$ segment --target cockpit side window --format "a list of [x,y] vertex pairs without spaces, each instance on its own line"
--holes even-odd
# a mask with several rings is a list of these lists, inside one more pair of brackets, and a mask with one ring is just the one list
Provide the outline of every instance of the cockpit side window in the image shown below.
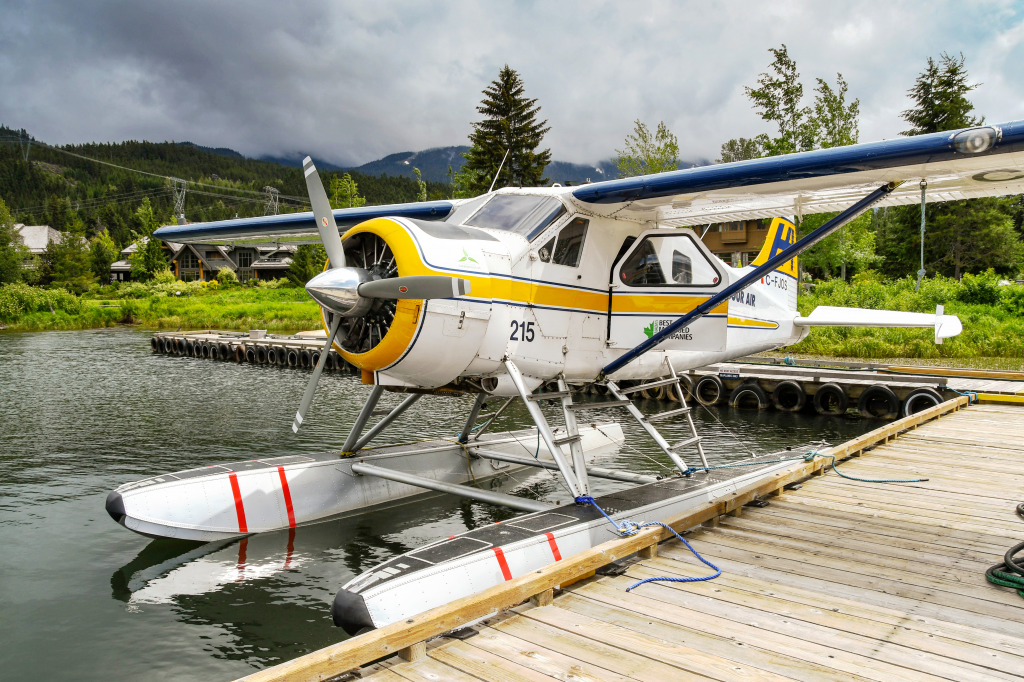
[[589,223],[588,219],[580,218],[575,218],[559,231],[552,259],[553,263],[570,267],[579,267],[585,239]]
[[651,235],[644,238],[640,245],[635,248],[619,270],[619,281],[629,286],[713,286],[719,284],[721,275],[694,242],[690,234],[682,233],[678,235]]

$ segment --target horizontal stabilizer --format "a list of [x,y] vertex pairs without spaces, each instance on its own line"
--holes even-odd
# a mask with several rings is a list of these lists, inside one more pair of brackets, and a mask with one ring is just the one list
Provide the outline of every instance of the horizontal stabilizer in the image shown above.
[[958,316],[943,314],[943,306],[938,306],[935,314],[827,306],[819,306],[807,316],[797,316],[793,321],[794,325],[807,327],[822,326],[894,327],[933,327],[935,331],[935,343],[941,343],[942,339],[958,335],[963,330]]

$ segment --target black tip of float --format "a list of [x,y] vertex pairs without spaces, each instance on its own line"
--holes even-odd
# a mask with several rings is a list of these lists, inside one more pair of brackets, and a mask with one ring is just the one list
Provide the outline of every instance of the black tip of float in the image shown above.
[[116,491],[112,491],[106,499],[105,508],[107,512],[113,520],[124,526],[124,520],[126,513],[122,496]]
[[342,588],[337,594],[332,604],[331,613],[334,624],[344,629],[347,634],[353,636],[375,628],[362,596]]

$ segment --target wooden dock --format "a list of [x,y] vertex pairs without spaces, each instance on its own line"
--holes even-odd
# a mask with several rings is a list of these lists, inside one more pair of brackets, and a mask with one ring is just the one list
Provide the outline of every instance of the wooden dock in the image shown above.
[[[1012,590],[987,584],[983,572],[1024,536],[1024,523],[1013,511],[1024,498],[1024,408],[1010,404],[970,405],[962,398],[887,425],[826,452],[847,459],[839,468],[845,475],[869,478],[928,478],[927,483],[881,484],[849,481],[826,469],[826,460],[794,464],[789,471],[669,522],[678,529],[693,529],[686,537],[701,554],[724,571],[716,580],[696,583],[648,583],[628,593],[624,588],[645,577],[701,577],[711,571],[659,527],[608,543],[477,595],[251,675],[251,679],[324,679],[338,675],[382,682],[409,680],[674,680],[678,679],[921,680],[1019,680],[1024,672],[1024,601]],[[625,575],[589,577],[593,569],[624,558]],[[442,635],[479,618],[466,640]],[[765,508],[749,505],[754,499],[770,502]]]

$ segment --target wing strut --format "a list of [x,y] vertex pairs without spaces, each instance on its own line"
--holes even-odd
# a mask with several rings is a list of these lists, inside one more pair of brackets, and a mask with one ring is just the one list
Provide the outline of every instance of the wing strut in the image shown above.
[[620,369],[692,321],[706,314],[731,296],[786,262],[797,256],[864,212],[874,204],[887,196],[903,182],[891,182],[884,185],[786,249],[769,258],[765,263],[759,266],[666,327],[603,368],[601,372],[601,376],[607,376]]

